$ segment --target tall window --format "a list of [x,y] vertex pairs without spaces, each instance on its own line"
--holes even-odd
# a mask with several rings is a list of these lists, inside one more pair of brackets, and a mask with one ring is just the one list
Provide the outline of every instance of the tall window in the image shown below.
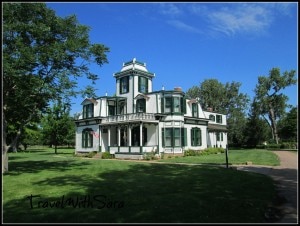
[[127,76],[128,77],[124,77],[120,78],[120,94],[128,93],[129,91],[129,77]]
[[83,108],[83,118],[90,118],[94,116],[94,104],[86,104],[88,105],[84,105]]
[[140,112],[141,112],[145,113],[146,111],[146,100],[144,99],[138,99],[136,103],[137,103],[136,107],[137,105],[137,110],[135,111]]
[[82,147],[85,148],[89,148],[93,147],[93,130],[91,129],[84,129],[82,133]]
[[172,145],[172,128],[166,128],[165,131],[165,147],[171,147]]
[[180,97],[173,97],[174,111],[176,113],[181,112],[181,106],[180,103],[181,105]]
[[218,132],[216,133],[217,139],[217,141],[223,141],[223,133],[222,132]]
[[165,111],[163,112],[167,113],[171,113],[172,109],[172,97],[166,97],[165,100]]
[[138,91],[142,93],[148,93],[148,79],[145,77],[137,77],[139,78],[138,83]]
[[216,115],[216,122],[218,123],[222,123],[222,115]]
[[126,103],[123,99],[122,101],[119,101],[118,106],[118,114],[122,114],[120,115],[125,114],[126,110]]
[[108,100],[108,115],[111,116],[115,115],[115,101],[111,100]]
[[173,136],[174,143],[174,147],[178,147],[181,146],[181,139],[180,132],[180,128],[174,128],[174,138]]
[[191,131],[191,145],[194,146],[200,146],[202,145],[202,141],[201,130],[200,128],[192,128]]
[[162,128],[162,146],[165,147],[178,147],[185,146],[186,144],[186,129],[182,128]]
[[192,117],[198,117],[198,107],[197,103],[192,103]]

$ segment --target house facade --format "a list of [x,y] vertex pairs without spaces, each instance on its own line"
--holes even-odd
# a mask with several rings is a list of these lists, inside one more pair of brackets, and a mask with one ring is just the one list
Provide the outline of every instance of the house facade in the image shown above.
[[198,99],[188,99],[183,91],[178,87],[173,90],[166,90],[152,91],[152,84],[155,74],[148,71],[145,64],[134,59],[133,60],[123,64],[121,71],[114,74],[116,81],[116,96],[103,96],[95,98],[87,98],[82,103],[83,108],[82,113],[76,121],[76,152],[89,152],[93,151],[108,152],[115,155],[116,158],[130,158],[141,159],[144,153],[149,152],[173,154],[183,154],[185,150],[191,149],[196,150],[202,150],[208,147],[226,147],[227,141],[226,115],[221,114],[214,112],[210,109],[203,110]]

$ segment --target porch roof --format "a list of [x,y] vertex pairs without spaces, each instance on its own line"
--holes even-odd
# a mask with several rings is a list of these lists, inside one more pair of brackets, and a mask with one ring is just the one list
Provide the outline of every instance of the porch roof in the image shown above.
[[215,132],[213,131],[222,132],[227,132],[228,130],[226,125],[210,124],[208,124],[208,128],[207,126],[209,132]]

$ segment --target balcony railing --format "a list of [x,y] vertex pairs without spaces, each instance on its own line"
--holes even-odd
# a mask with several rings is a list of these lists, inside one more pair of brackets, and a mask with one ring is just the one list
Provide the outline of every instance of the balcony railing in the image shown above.
[[125,114],[121,115],[109,116],[103,119],[102,122],[104,123],[119,122],[134,121],[138,121],[142,120],[144,121],[146,120],[151,121],[155,120],[155,115],[151,113],[135,113],[133,114]]

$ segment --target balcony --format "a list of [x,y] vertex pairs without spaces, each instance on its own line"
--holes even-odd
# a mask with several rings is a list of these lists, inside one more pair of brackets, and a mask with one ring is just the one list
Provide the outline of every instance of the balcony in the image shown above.
[[157,120],[155,120],[155,114],[149,113],[134,113],[132,114],[128,114],[109,116],[107,117],[102,120],[102,124],[116,123],[125,122],[142,121],[156,121],[157,123]]

